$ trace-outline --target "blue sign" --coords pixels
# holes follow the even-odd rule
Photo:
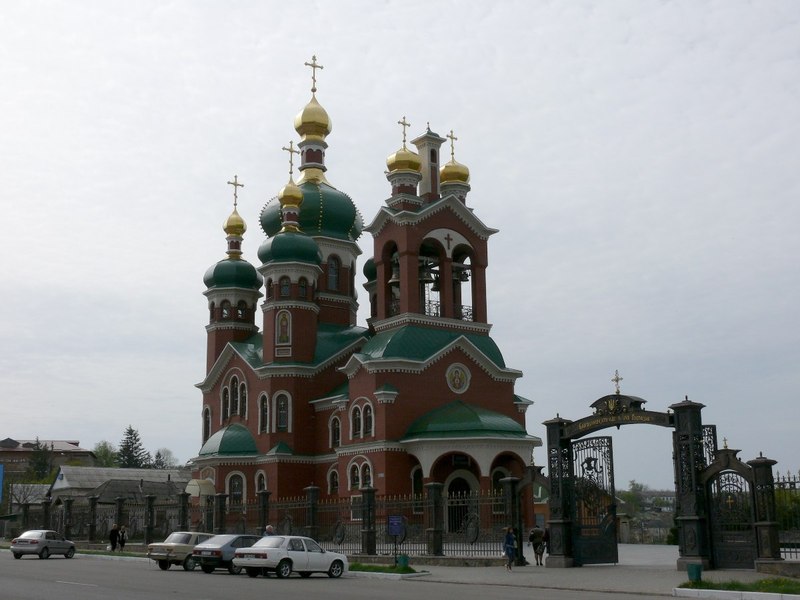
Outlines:
[[[387,530],[388,535],[395,536],[402,536],[404,533],[404,524],[402,515],[389,515],[387,525],[388,532]]]

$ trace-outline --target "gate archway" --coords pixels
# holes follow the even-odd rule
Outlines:
[[[735,455],[737,451],[717,448],[716,428],[712,425],[703,426],[701,416],[703,404],[687,400],[670,406],[668,412],[647,411],[642,398],[620,394],[618,388],[616,393],[601,398],[591,404],[594,413],[575,422],[558,417],[544,423],[547,427],[547,458],[550,489],[548,526],[550,530],[549,554],[546,563],[547,567],[569,567],[587,564],[617,562],[616,511],[611,438],[605,437],[586,438],[592,433],[610,427],[632,424],[650,424],[673,429],[673,459],[675,472],[676,516],[679,546],[678,570],[683,570],[689,564],[701,564],[706,568],[740,567],[753,568],[755,559],[779,556],[773,521],[774,499],[771,494],[772,472],[766,464],[776,464],[763,457],[744,465]],[[752,494],[758,480],[757,488],[764,493],[764,497]]]

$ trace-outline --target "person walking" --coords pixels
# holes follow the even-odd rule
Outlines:
[[[117,547],[119,539],[119,529],[117,524],[115,523],[112,527],[109,533],[109,543],[110,551],[115,551]]]
[[[272,525],[268,524],[265,528],[264,537],[274,535],[274,529]]]
[[[118,539],[119,551],[123,553],[127,539],[127,535],[126,526],[122,525],[120,529]]]
[[[516,555],[517,542],[512,527],[508,527],[505,534],[503,543],[504,547],[504,553],[507,559],[506,566],[506,571],[512,571],[512,565]]]
[[[536,565],[539,566],[543,565],[544,543],[545,530],[543,529],[538,524],[530,531],[529,544],[532,546],[535,558]]]

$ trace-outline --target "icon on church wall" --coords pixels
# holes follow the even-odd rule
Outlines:
[[[471,375],[468,369],[463,364],[455,363],[449,367],[446,374],[446,378],[448,385],[452,391],[459,394],[463,393],[468,390]]]

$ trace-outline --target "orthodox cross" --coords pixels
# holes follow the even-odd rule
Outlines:
[[[447,248],[448,250],[450,249],[450,245],[454,238],[451,237],[448,231],[448,234],[443,238],[446,240],[447,244]]]
[[[397,123],[401,125],[403,129],[403,145],[405,148],[406,142],[406,127],[410,127],[410,123],[406,121],[406,117],[404,115],[401,120],[397,122]]]
[[[454,136],[453,130],[451,129],[449,134],[446,136],[449,140],[450,138],[451,150],[451,159],[454,163],[454,143],[458,138]]]
[[[618,394],[620,393],[620,389],[619,382],[623,380],[623,378],[619,376],[618,370],[615,370],[615,377],[610,380],[614,383],[615,383],[616,391],[617,395]]]
[[[306,62],[303,64],[312,68],[312,86],[311,90],[313,94],[317,91],[316,86],[316,69],[323,69],[324,67],[317,63],[316,55],[312,55],[312,63]]]
[[[723,443],[724,449],[728,449],[728,441],[726,437],[723,438]]]
[[[730,510],[735,502],[735,501],[732,495],[730,494],[729,494],[727,499],[726,502],[728,506],[729,511]]]
[[[290,141],[288,147],[282,147],[282,150],[289,152],[289,162],[290,168],[289,173],[291,178],[293,171],[293,154],[300,154],[300,150],[295,150],[293,145],[293,141]]]
[[[237,188],[245,185],[238,182],[238,175],[235,175],[233,181],[228,181],[227,184],[234,186],[234,207],[238,206],[237,205],[238,199],[238,192]]]

